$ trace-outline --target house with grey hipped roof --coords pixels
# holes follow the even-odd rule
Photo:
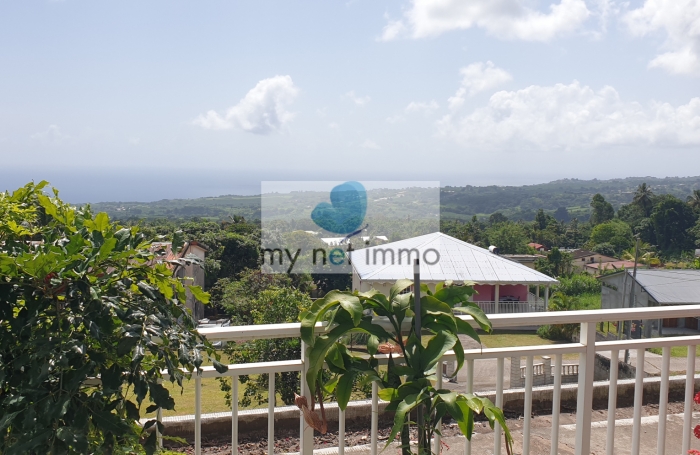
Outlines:
[[[477,293],[471,297],[487,314],[545,311],[549,287],[558,283],[555,279],[486,249],[476,246],[439,232],[424,235],[382,245],[360,249],[349,252],[353,273],[353,290],[367,291],[373,288],[386,294],[397,279],[413,279],[413,263],[416,258],[420,259],[421,282],[427,284],[432,290],[437,283],[450,280],[456,283],[472,282]],[[541,286],[545,298],[538,298]],[[531,285],[537,294],[529,292]]]
[[[600,277],[602,288],[601,307],[605,309],[700,304],[700,270],[672,270],[645,269],[637,271],[635,279],[632,269]],[[657,320],[641,321],[640,330],[632,335],[649,337],[656,336],[678,334],[698,334],[698,318],[689,318],[672,318]]]

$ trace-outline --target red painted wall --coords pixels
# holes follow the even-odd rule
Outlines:
[[[527,301],[528,293],[528,285],[501,285],[499,288],[499,297],[502,298],[508,296],[519,298],[519,301],[523,302]],[[487,301],[494,301],[495,285],[477,285],[473,286],[478,293],[474,295],[474,302]]]

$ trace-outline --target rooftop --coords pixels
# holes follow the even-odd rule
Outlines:
[[[523,265],[492,253],[487,250],[457,239],[442,233],[438,232],[350,252],[353,269],[362,280],[379,280],[390,281],[404,278],[413,279],[413,260],[417,251],[421,258],[421,279],[425,281],[471,281],[481,284],[556,284],[557,280]]]
[[[664,270],[653,269],[649,270],[637,270],[637,283],[655,300],[660,304],[666,305],[679,304],[700,304],[700,270]],[[628,274],[632,275],[632,270],[627,270]]]

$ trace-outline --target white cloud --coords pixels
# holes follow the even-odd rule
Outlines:
[[[44,144],[59,144],[64,142],[70,139],[69,135],[63,133],[57,125],[51,124],[46,131],[36,133],[31,135],[31,139],[40,142]]]
[[[388,20],[380,39],[386,41],[405,36],[416,38],[433,37],[452,30],[475,28],[480,28],[497,37],[507,39],[518,39],[530,41],[548,41],[558,36],[569,34],[579,29],[588,18],[594,14],[587,6],[585,0],[563,0],[549,5],[548,11],[543,12],[529,6],[534,2],[525,0],[411,0],[411,5],[401,20]],[[607,4],[607,0],[598,0],[597,3]]]
[[[238,128],[248,132],[265,135],[278,131],[295,116],[286,109],[294,100],[298,94],[299,90],[294,84],[290,76],[286,75],[264,79],[257,83],[255,87],[249,91],[239,103],[227,109],[222,115],[215,111],[211,110],[195,119],[193,123],[207,129],[225,129]]]
[[[335,130],[339,129],[339,124],[335,122],[332,122],[328,124],[328,127],[331,129],[335,129]]]
[[[362,106],[370,102],[372,97],[368,96],[360,96],[356,95],[354,91],[350,91],[343,95],[343,97],[349,99],[357,105]]]
[[[460,87],[454,95],[448,99],[448,105],[452,110],[462,106],[466,96],[473,96],[478,93],[492,89],[506,82],[512,80],[512,76],[506,71],[497,67],[490,61],[485,63],[481,62],[471,64],[459,70],[463,78]]]
[[[574,80],[570,85],[558,84],[551,86],[532,86],[516,91],[501,91],[492,95],[487,105],[475,109],[466,116],[445,115],[438,123],[439,134],[463,145],[492,149],[533,149],[540,150],[563,149],[568,150],[610,145],[647,145],[656,144],[676,146],[700,144],[700,98],[692,98],[688,104],[674,107],[667,103],[651,103],[647,107],[635,102],[624,102],[615,89],[607,86],[597,91]]]
[[[360,145],[361,149],[362,148],[378,150],[382,148],[381,147],[373,141],[369,139],[367,139],[362,143]]]
[[[141,140],[139,137],[133,137],[128,139],[128,143],[133,146],[137,146],[140,144]]]
[[[407,113],[418,113],[422,112],[426,115],[429,115],[436,111],[439,107],[438,103],[434,100],[432,100],[428,103],[416,102],[412,102],[408,104],[404,110]]]
[[[674,74],[691,74],[700,75],[700,0],[646,0],[643,6],[627,13],[623,18],[632,33],[637,36],[642,36],[660,31],[666,34],[666,40],[663,46],[666,52],[661,53],[648,63],[651,68],[661,68]]]
[[[386,118],[386,121],[391,124],[396,124],[404,121],[405,120],[404,116],[398,114]]]

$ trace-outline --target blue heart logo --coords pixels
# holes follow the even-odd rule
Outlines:
[[[311,213],[311,217],[315,224],[329,232],[343,235],[352,233],[360,227],[365,217],[367,205],[367,195],[364,186],[358,182],[350,181],[337,186],[333,188],[330,194],[330,199],[331,203],[323,202],[319,203]]]

